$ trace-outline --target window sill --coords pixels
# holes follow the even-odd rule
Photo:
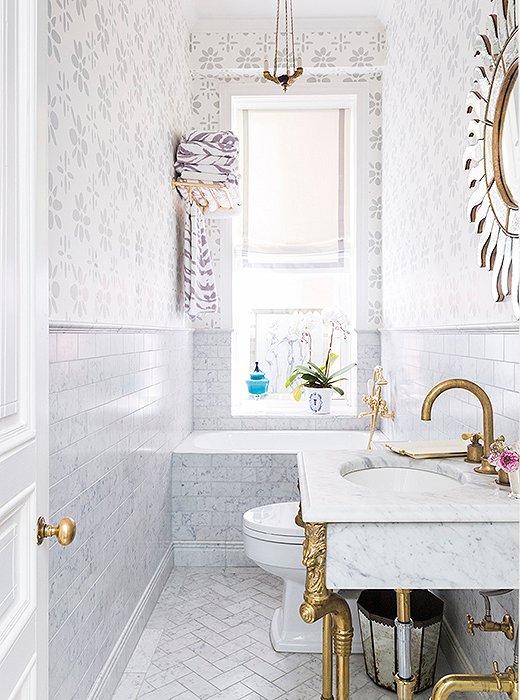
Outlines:
[[[272,399],[262,399],[260,400],[251,400],[236,405],[232,407],[232,417],[237,418],[246,418],[254,416],[272,417],[305,418],[327,418],[338,416],[357,417],[357,410],[351,406],[345,405],[341,402],[333,402],[330,414],[315,414],[309,411],[303,400],[299,403],[292,400],[288,401]]]

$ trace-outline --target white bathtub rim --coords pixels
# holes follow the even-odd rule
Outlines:
[[[311,446],[302,446],[302,438],[304,442],[311,434],[316,440],[323,438],[321,445],[326,450],[349,449],[348,438],[354,436],[361,442],[351,447],[355,450],[364,449],[369,435],[368,431],[364,430],[218,430],[198,431],[190,433],[174,450],[174,454],[295,454],[310,449],[316,449],[316,442]],[[243,440],[246,435],[254,436],[255,442],[254,447],[248,448],[243,445],[233,445],[233,437]],[[280,438],[286,437],[289,444],[285,447],[269,445],[269,437],[273,437],[278,444]],[[206,439],[213,435],[218,437],[216,443],[203,446],[197,443],[201,438]],[[376,431],[374,438],[374,446],[385,441],[384,435],[380,431]],[[226,445],[222,440],[222,436],[228,436],[229,440]],[[330,439],[337,438],[338,442]]]

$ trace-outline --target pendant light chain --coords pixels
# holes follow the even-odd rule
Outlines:
[[[290,6],[291,28],[292,46],[293,68],[293,74],[296,70],[296,58],[295,45],[294,24],[293,1],[294,0],[290,0]]]
[[[293,0],[283,0],[284,5],[283,7],[285,23],[285,62],[281,52],[281,42],[280,37],[281,25],[284,21],[282,17],[282,0],[277,0],[274,67],[272,74],[269,69],[269,62],[266,58],[263,74],[264,79],[275,83],[283,88],[284,92],[303,74],[303,67],[297,65],[294,25]],[[285,63],[285,73],[284,70],[283,63]],[[292,51],[292,61],[291,58],[291,49]],[[280,69],[280,76],[278,73]]]
[[[274,69],[274,76],[276,76],[278,71],[278,62],[279,40],[279,28],[280,18],[281,4],[281,0],[278,0],[277,14],[276,25],[275,48]]]
[[[286,72],[288,76],[290,72],[289,67],[289,32],[288,9],[288,0],[285,0],[285,28],[286,50]]]

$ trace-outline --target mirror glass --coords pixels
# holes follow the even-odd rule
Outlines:
[[[519,142],[519,119],[518,109],[520,94],[520,84],[517,78],[517,74],[511,87],[505,107],[506,111],[503,121],[503,125],[501,139],[501,171],[502,177],[512,199],[517,205],[520,204],[520,164],[516,156],[518,154]]]

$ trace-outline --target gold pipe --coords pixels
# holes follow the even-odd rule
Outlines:
[[[321,700],[334,700],[333,695],[333,646],[332,642],[333,626],[333,619],[331,613],[323,618],[323,631],[322,654],[322,691]]]
[[[406,624],[410,622],[411,614],[411,610],[410,589],[396,589],[397,599],[397,617],[399,621]]]
[[[332,636],[334,653],[336,657],[336,682],[337,700],[349,700],[349,666],[352,647],[353,630],[351,613],[348,603],[339,595],[330,591],[326,585],[326,557],[327,525],[323,523],[305,523],[305,537],[303,549],[303,563],[307,570],[304,597],[304,601],[300,607],[300,616],[307,623],[313,623],[323,618],[325,625],[327,617],[331,617],[333,631]],[[327,665],[326,675],[330,671]]]
[[[441,382],[436,385],[429,391],[424,400],[421,411],[421,420],[430,422],[432,407],[435,401],[441,394],[450,389],[463,389],[473,394],[479,401],[481,405],[483,413],[483,435],[484,449],[480,467],[475,467],[475,471],[482,474],[496,474],[495,468],[489,464],[488,460],[491,444],[494,440],[494,421],[492,404],[486,392],[478,385],[470,380],[462,379],[449,379]]]
[[[487,693],[507,693],[512,700],[518,700],[518,677],[516,672],[511,666],[502,673],[496,672],[493,674],[482,675],[474,674],[456,674],[448,675],[440,679],[435,686],[430,700],[448,700],[453,693],[472,693],[476,692]]]
[[[395,589],[397,605],[398,649],[397,659],[398,663],[398,670],[394,677],[396,685],[397,696],[398,700],[413,700],[416,686],[416,679],[413,674],[411,668],[411,637],[405,637],[409,641],[399,640],[399,629],[400,625],[410,626],[411,622],[411,589]],[[410,666],[410,677],[403,678],[399,675],[403,667],[403,662],[405,666]],[[405,649],[402,648],[406,642]]]

